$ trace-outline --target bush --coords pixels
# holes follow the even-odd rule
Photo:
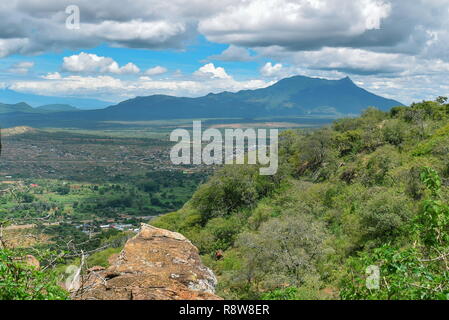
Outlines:
[[[9,250],[1,249],[0,252],[0,300],[63,300],[68,299],[68,293],[58,285],[56,275],[51,271],[42,271],[23,262],[25,260],[24,256],[18,255]]]
[[[373,186],[378,186],[391,185],[395,182],[391,176],[390,171],[395,168],[401,164],[400,156],[394,147],[390,146],[385,146],[380,148],[370,155],[369,159],[363,171],[363,175],[362,180],[363,184],[368,187]]]
[[[258,232],[245,232],[240,235],[236,245],[240,251],[245,253],[245,265],[243,268],[248,280],[261,285],[267,289],[275,289],[281,287],[286,284],[293,286],[300,286],[305,283],[307,278],[312,274],[316,272],[315,263],[324,255],[324,243],[326,236],[323,225],[312,218],[299,214],[295,214],[280,218],[275,218],[263,224]]]
[[[257,166],[236,165],[234,166],[226,166],[221,170],[207,183],[199,188],[192,199],[191,205],[201,213],[203,226],[209,220],[215,217],[224,217],[243,208],[253,208],[257,201],[270,194],[275,188],[277,183],[272,176],[260,176]]]
[[[401,146],[404,142],[406,140],[408,129],[406,125],[402,122],[399,120],[390,120],[384,125],[383,130],[383,137],[385,141],[392,145],[397,146]]]
[[[371,198],[367,201],[366,206],[362,207],[361,218],[362,227],[364,228],[363,232],[365,236],[365,240],[373,240],[383,243],[399,235],[403,231],[403,227],[410,221],[413,216],[412,213],[412,208],[410,208],[410,200],[406,197],[402,195],[393,193],[389,190],[382,191],[375,193],[373,189]]]

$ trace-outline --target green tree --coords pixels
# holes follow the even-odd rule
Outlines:
[[[409,229],[413,245],[403,248],[387,244],[375,249],[371,252],[362,252],[359,257],[348,259],[348,275],[343,279],[341,297],[347,299],[449,299],[449,275],[448,260],[449,254],[448,250],[449,240],[449,206],[441,201],[441,179],[435,170],[427,167],[422,170],[421,177],[422,181],[426,186],[430,194],[430,198],[423,202],[422,210],[410,224]],[[380,274],[380,285],[378,289],[371,289],[366,286],[366,278],[365,271],[368,266],[375,266],[379,268]]]

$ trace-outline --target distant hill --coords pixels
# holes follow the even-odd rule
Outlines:
[[[348,78],[337,80],[329,80],[297,76],[282,80],[270,87],[256,90],[246,90],[235,93],[225,92],[197,98],[188,98],[160,95],[156,95],[131,99],[97,112],[96,115],[106,120],[132,120],[155,119],[184,118],[211,118],[234,117],[252,118],[276,116],[325,115],[343,116],[350,115],[358,115],[369,106],[373,106],[383,110],[387,110],[394,106],[402,105],[400,102],[375,95],[357,86]]]
[[[25,103],[21,102],[21,103],[12,104],[8,104],[0,103],[0,114],[11,113],[19,112],[23,112],[27,113],[28,112],[32,112],[30,113],[36,112],[36,110],[32,108],[32,107]]]
[[[37,110],[53,112],[59,112],[76,111],[81,110],[77,108],[70,105],[62,104],[48,104],[50,105],[46,105],[40,106],[36,108]]]
[[[14,113],[12,114],[21,113],[33,113],[31,114],[42,113],[65,112],[72,111],[76,111],[80,110],[75,107],[69,105],[61,104],[56,104],[46,105],[40,106],[36,108],[31,107],[30,105],[24,102],[14,104],[10,104],[0,103],[0,114],[5,114]]]
[[[163,95],[155,95],[130,99],[105,109],[47,114],[44,116],[31,113],[7,115],[0,118],[0,125],[8,126],[29,125],[34,127],[45,126],[69,126],[108,121],[135,121],[175,119],[222,118],[243,118],[247,119],[301,116],[326,116],[336,118],[345,116],[358,115],[366,108],[373,106],[381,110],[388,110],[392,107],[402,105],[400,102],[382,97],[369,92],[359,87],[349,78],[338,80],[330,80],[300,76],[284,79],[269,87],[255,90],[247,90],[234,93],[226,92],[196,98],[178,97]]]
[[[77,107],[77,108],[87,110],[98,109],[106,107],[110,105],[110,103],[105,101],[94,99],[79,98],[69,97],[54,97],[37,95],[33,94],[23,93],[18,92],[8,89],[0,89],[0,101],[4,103],[8,103],[12,104],[17,102],[24,101],[31,106],[35,107],[43,105],[56,104],[65,104]]]

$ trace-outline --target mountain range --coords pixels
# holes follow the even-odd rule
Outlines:
[[[58,97],[38,95],[29,93],[23,93],[12,90],[7,88],[5,89],[0,89],[0,102],[6,104],[15,104],[19,102],[25,102],[32,107],[36,107],[44,105],[62,104],[66,105],[70,105],[76,107],[80,109],[88,110],[104,108],[110,105],[112,103],[96,99],[81,98],[71,97]]]
[[[15,111],[8,113],[3,113],[0,118],[0,126],[22,125],[43,126],[65,124],[89,121],[93,122],[112,121],[141,121],[171,119],[226,118],[242,118],[246,119],[303,116],[328,116],[337,117],[358,115],[366,108],[372,106],[385,111],[394,106],[402,105],[400,102],[382,97],[369,92],[359,87],[348,77],[340,80],[329,80],[299,76],[284,79],[267,88],[240,91],[235,93],[225,92],[195,98],[179,97],[164,95],[154,95],[142,97],[137,97],[103,109],[78,111],[68,110],[43,114],[24,110],[24,104],[18,103]]]
[[[10,104],[0,103],[0,114],[17,113],[46,113],[59,112],[76,111],[81,110],[70,105],[62,104],[54,104],[44,105],[34,108],[28,104],[23,102],[14,104]]]

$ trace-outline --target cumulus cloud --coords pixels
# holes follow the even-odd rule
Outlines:
[[[231,77],[226,73],[225,69],[221,67],[217,67],[212,63],[208,63],[197,70],[194,74],[199,77],[201,77],[213,79],[231,79]]]
[[[274,65],[270,62],[268,62],[261,68],[260,72],[263,76],[268,77],[278,77],[282,75],[284,70],[283,69],[283,65],[279,63],[278,63]]]
[[[155,67],[147,69],[144,73],[150,76],[158,75],[166,73],[168,71],[167,68],[160,66],[155,66]]]
[[[367,48],[377,52],[420,53],[436,55],[445,60],[449,59],[448,47],[449,29],[448,14],[449,2],[445,0],[415,1],[403,0],[225,0],[219,2],[202,0],[124,0],[119,2],[110,0],[98,0],[94,2],[87,0],[76,1],[81,13],[81,26],[79,30],[68,30],[65,26],[66,17],[65,8],[74,2],[69,0],[11,0],[0,5],[0,58],[14,53],[33,54],[64,49],[80,49],[91,48],[103,43],[124,47],[153,49],[182,48],[200,32],[210,40],[231,45],[222,55],[222,59],[233,59],[247,47],[251,48],[277,46],[290,50],[317,50],[323,47]]]
[[[23,92],[54,96],[80,96],[100,98],[104,100],[117,102],[129,97],[156,94],[164,94],[182,96],[201,96],[212,92],[216,93],[224,91],[228,91],[235,92],[240,90],[255,89],[265,87],[273,84],[273,82],[254,79],[242,81],[238,81],[229,76],[224,70],[217,73],[218,77],[206,72],[207,76],[198,76],[191,78],[164,80],[152,80],[150,77],[142,76],[135,80],[124,80],[108,75],[87,76],[77,75],[72,75],[64,77],[57,73],[45,75],[42,80],[19,81],[14,81],[9,87],[10,89]],[[213,68],[207,67],[202,69],[212,70],[215,72],[223,68]]]
[[[357,37],[368,31],[379,29],[383,20],[391,14],[391,5],[387,2],[376,0],[361,0],[357,1],[347,0],[250,0],[238,2],[235,6],[231,6],[214,16],[200,21],[199,30],[213,41],[252,47],[278,45],[289,48],[305,50],[322,46],[331,43],[338,45],[345,44],[353,38]]]
[[[81,52],[80,54],[67,57],[64,57],[63,60],[62,70],[64,71],[78,73],[102,73],[125,74],[135,74],[140,72],[140,70],[135,64],[131,63],[126,64],[121,68],[118,63],[109,57],[98,56],[98,55]]]
[[[97,77],[89,76],[86,77],[82,76],[72,75],[64,78],[56,79],[56,78],[51,81],[17,81],[10,85],[10,89],[21,92],[27,92],[52,96],[52,95],[79,96],[88,95],[97,92],[99,96],[103,96],[107,92],[111,92],[114,90],[123,90],[125,87],[121,80],[110,76],[95,76]]]
[[[430,59],[422,57],[404,54],[375,52],[363,49],[345,48],[334,48],[326,47],[320,50],[312,51],[302,51],[298,52],[288,51],[274,47],[260,50],[261,55],[269,57],[276,57],[276,60],[285,61],[295,66],[297,70],[305,69],[314,70],[318,70],[337,71],[343,74],[368,75],[379,75],[398,76],[416,74],[429,74],[445,72],[448,70],[449,63],[441,59]],[[266,64],[260,72],[265,76],[275,68],[270,64]]]
[[[13,0],[0,6],[0,57],[16,53],[33,54],[64,49],[92,48],[106,42],[116,46],[150,49],[181,48],[184,42],[195,35],[195,20],[189,17],[185,9],[174,1],[169,4],[161,0],[148,1],[142,0],[113,1],[107,0],[99,0],[94,2],[87,0],[76,1],[76,5],[80,8],[80,29],[70,30],[66,28],[66,20],[68,16],[65,12],[66,6],[75,4],[70,0]]]

